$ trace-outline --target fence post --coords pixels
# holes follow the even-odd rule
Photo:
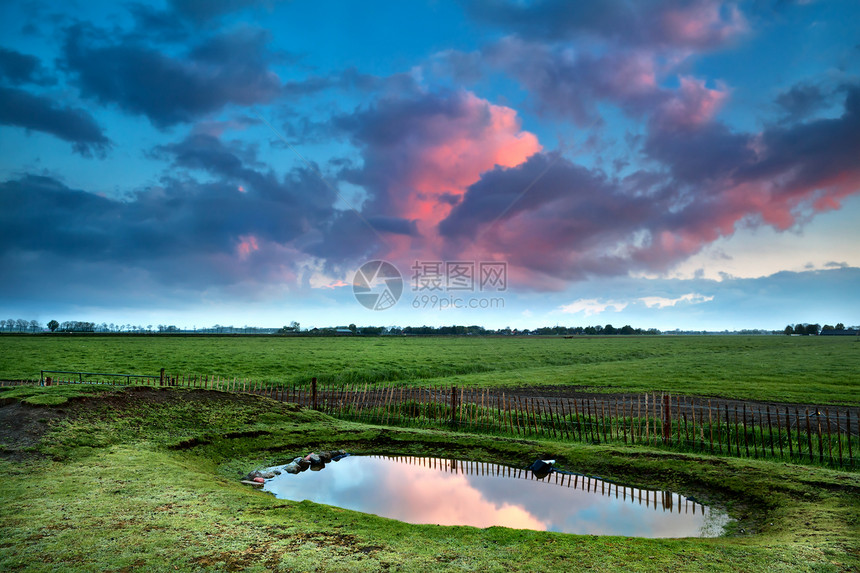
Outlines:
[[[665,394],[663,397],[664,404],[663,411],[664,416],[663,425],[663,440],[664,444],[669,444],[671,441],[671,401],[670,394]]]
[[[451,390],[451,426],[454,427],[456,426],[456,412],[457,414],[456,406],[457,408],[456,401],[457,387],[454,385],[452,385]]]
[[[318,405],[317,398],[317,378],[313,376],[311,385],[312,395],[312,409],[317,410]]]

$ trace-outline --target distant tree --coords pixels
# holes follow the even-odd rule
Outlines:
[[[282,334],[287,333],[295,333],[300,332],[300,325],[297,321],[292,321],[289,326],[283,326],[278,332]]]
[[[802,335],[805,334],[805,328],[803,324],[799,323],[797,323],[794,327],[793,333],[798,335]]]
[[[354,323],[350,323],[348,327],[350,331],[351,331],[354,333],[356,332],[357,328],[355,324]]]
[[[794,333],[794,327],[793,329],[792,325],[787,325],[783,331],[785,335],[790,335]]]
[[[835,330],[845,330],[845,328],[844,324],[840,322],[841,323],[837,323],[835,327]]]
[[[820,325],[816,324],[810,324],[805,326],[805,334],[810,335],[818,335],[820,331]]]
[[[608,324],[604,326],[603,330],[603,334],[609,335],[613,335],[617,334],[617,330],[610,324]]]

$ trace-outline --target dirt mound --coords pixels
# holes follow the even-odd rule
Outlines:
[[[65,416],[64,409],[37,407],[14,401],[5,403],[0,409],[0,456],[4,459],[19,460],[29,456],[36,455],[33,450],[49,427],[52,421]]]
[[[11,398],[0,398],[0,458],[10,460],[21,460],[26,458],[40,456],[35,450],[42,437],[56,421],[66,418],[73,418],[88,410],[102,409],[106,407],[114,411],[133,410],[145,405],[163,404],[181,402],[196,404],[208,404],[223,402],[246,404],[261,400],[257,396],[202,390],[185,390],[139,387],[131,387],[126,390],[97,395],[72,398],[66,403],[59,406],[40,406],[28,404]]]

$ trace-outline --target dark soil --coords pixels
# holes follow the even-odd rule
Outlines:
[[[43,435],[55,421],[65,418],[72,418],[89,409],[106,407],[116,410],[134,409],[145,404],[162,404],[180,399],[191,403],[210,404],[214,402],[252,403],[260,399],[257,396],[200,390],[191,390],[179,393],[164,389],[140,387],[132,387],[127,390],[91,397],[72,398],[65,404],[58,406],[44,406],[27,404],[13,399],[0,397],[0,458],[17,461],[40,456],[36,449]]]
[[[0,409],[0,457],[16,461],[36,455],[34,449],[52,421],[66,416],[65,410],[60,408],[47,408],[30,406],[17,401],[7,402]]]

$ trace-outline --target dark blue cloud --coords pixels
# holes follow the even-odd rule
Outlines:
[[[19,52],[2,47],[0,47],[0,77],[13,85],[18,85],[27,83],[31,83],[43,85],[53,83],[52,79],[48,77],[40,61],[37,57]]]
[[[664,166],[671,170],[672,175],[680,182],[693,184],[716,180],[730,176],[739,169],[756,162],[756,155],[751,146],[753,137],[748,134],[733,132],[723,124],[710,123],[695,129],[687,130],[667,130],[652,128],[644,145],[643,150],[647,156],[658,161]]]
[[[537,153],[518,167],[507,169],[498,168],[484,174],[478,182],[469,187],[463,199],[439,225],[439,231],[454,252],[474,242],[494,253],[503,255],[509,264],[567,280],[581,280],[593,275],[611,275],[626,274],[637,264],[630,262],[630,252],[612,252],[628,241],[634,233],[654,230],[676,195],[630,194],[620,182],[609,179],[603,173],[585,168],[555,154]]]
[[[68,30],[64,46],[64,64],[77,81],[83,95],[105,104],[114,104],[129,113],[146,115],[155,126],[164,127],[193,120],[222,109],[229,104],[246,106],[271,101],[280,93],[281,82],[268,66],[279,57],[268,50],[269,33],[260,29],[244,28],[233,32],[214,35],[196,44],[183,56],[171,56],[160,50],[130,38],[105,39],[103,34],[78,24]]]
[[[788,176],[779,183],[789,194],[798,187],[823,186],[830,180],[846,177],[855,181],[860,180],[860,102],[860,84],[843,87],[845,95],[844,110],[840,117],[819,119],[788,127],[778,126],[766,129],[762,135],[761,141],[765,151],[761,160],[739,172],[739,177],[746,179],[775,178],[781,176]]]
[[[178,143],[162,146],[151,153],[172,163],[171,174],[162,178],[161,184],[118,198],[104,197],[84,190],[71,188],[51,177],[28,175],[0,183],[0,257],[7,261],[9,276],[18,276],[25,267],[41,268],[46,276],[70,266],[90,268],[93,283],[122,284],[117,270],[165,285],[199,290],[209,285],[229,285],[244,281],[263,280],[292,268],[297,261],[283,258],[286,251],[294,257],[323,241],[322,233],[340,216],[334,208],[337,194],[310,169],[294,169],[283,177],[258,167],[253,149],[236,142],[223,142],[210,135],[193,134]],[[205,182],[194,177],[205,173]]]
[[[802,83],[793,86],[789,89],[779,94],[775,100],[776,105],[783,111],[789,121],[797,121],[805,119],[826,105],[829,99],[820,86],[814,84]]]
[[[0,124],[14,126],[50,134],[71,143],[74,151],[85,156],[97,155],[103,157],[110,147],[110,142],[97,122],[88,112],[80,109],[60,106],[54,101],[46,97],[35,95],[21,89],[0,87]]]

